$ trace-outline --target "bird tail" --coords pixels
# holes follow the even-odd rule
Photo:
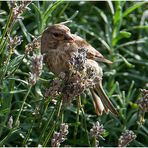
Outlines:
[[[108,108],[107,110],[106,106],[104,106],[101,100],[97,94],[95,93],[94,89],[91,88],[90,90],[92,95],[94,107],[97,115],[99,116],[102,115],[102,114],[105,110],[105,113],[108,113]]]
[[[98,62],[103,62],[108,64],[112,64],[113,62],[103,57],[104,58],[98,58],[98,56],[95,60]]]
[[[91,89],[91,93],[93,98],[93,102],[97,115],[102,115],[103,112],[108,113],[109,111],[116,116],[118,115],[118,112],[117,111],[107,96],[103,89],[101,84],[96,84],[94,89]]]

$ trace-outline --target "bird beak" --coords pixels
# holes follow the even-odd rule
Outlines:
[[[70,33],[67,33],[65,36],[65,40],[70,41],[68,42],[73,42],[74,40],[74,39]]]

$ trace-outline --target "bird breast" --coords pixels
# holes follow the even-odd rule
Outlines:
[[[66,45],[62,44],[55,49],[50,49],[49,48],[48,53],[46,53],[44,58],[46,63],[47,63],[48,67],[50,70],[52,72],[57,75],[58,75],[62,72],[68,71],[69,69],[69,62],[74,53],[74,52],[75,51],[71,50],[71,47],[68,42]]]

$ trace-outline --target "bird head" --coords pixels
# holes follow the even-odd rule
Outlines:
[[[73,42],[74,39],[73,38],[69,28],[66,26],[62,24],[55,24],[53,25],[48,27],[48,30],[47,28],[46,33],[48,33],[48,34],[53,40],[58,41],[62,41]]]

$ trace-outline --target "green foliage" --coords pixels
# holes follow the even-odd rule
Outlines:
[[[148,145],[147,137],[148,133],[148,120],[143,121],[144,115],[139,110],[136,102],[141,96],[139,90],[141,88],[148,89],[148,19],[147,14],[148,2],[107,1],[81,2],[59,1],[54,2],[50,1],[35,1],[31,2],[21,15],[24,19],[14,19],[12,5],[10,2],[1,2],[0,5],[0,140],[0,146],[36,146],[40,145],[45,146],[51,146],[51,140],[54,132],[58,131],[61,123],[69,123],[69,133],[66,141],[61,145],[80,146],[94,146],[94,142],[89,133],[92,126],[96,121],[100,121],[106,130],[104,134],[105,141],[100,139],[100,146],[117,146],[119,137],[125,129],[133,130],[137,137],[129,146],[133,146],[144,147]],[[31,64],[32,54],[27,55],[25,52],[26,45],[32,41],[34,37],[39,37],[48,25],[67,21],[72,32],[84,38],[106,57],[114,62],[111,66],[103,65],[104,71],[104,77],[103,84],[106,91],[112,102],[117,108],[119,112],[119,117],[114,117],[110,114],[99,117],[95,114],[88,90],[80,98],[75,98],[70,106],[66,107],[62,107],[60,96],[56,100],[56,106],[51,97],[44,97],[44,92],[49,86],[51,81],[55,78],[48,70],[45,64],[43,68],[42,74],[35,85],[30,84],[28,80],[31,69]],[[16,36],[22,36],[23,41],[16,47],[12,48],[8,48],[10,43],[9,38]],[[11,128],[9,122],[11,115],[14,121]],[[38,54],[41,50],[37,49],[34,52]]]

